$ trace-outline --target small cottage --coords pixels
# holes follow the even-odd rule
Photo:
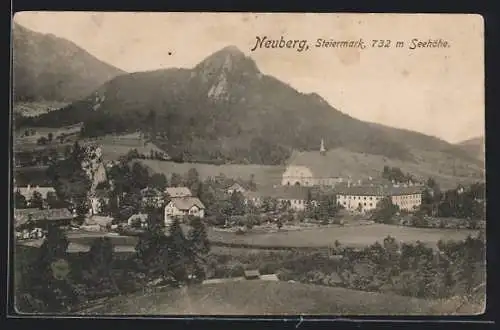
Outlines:
[[[165,208],[164,217],[166,226],[171,222],[173,218],[177,217],[192,216],[202,218],[204,217],[205,206],[198,198],[192,197],[181,197],[177,198],[172,198]]]
[[[258,270],[245,270],[244,275],[245,279],[250,280],[258,279],[260,278],[260,274]]]

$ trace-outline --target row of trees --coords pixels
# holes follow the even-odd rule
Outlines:
[[[484,220],[485,212],[485,183],[475,183],[467,187],[459,186],[457,188],[448,190],[443,192],[436,181],[431,178],[427,182],[427,188],[424,192],[422,198],[422,204],[421,209],[423,213],[430,216],[449,217],[454,217],[464,219],[475,219]]]
[[[394,167],[384,166],[382,174],[382,178],[386,179],[390,181],[394,181],[396,183],[406,183],[410,181],[415,182],[415,178],[411,174],[407,173],[403,173],[401,169],[397,167]]]

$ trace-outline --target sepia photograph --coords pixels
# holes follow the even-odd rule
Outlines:
[[[109,12],[39,12],[17,12],[12,19],[11,141],[12,145],[10,234],[13,309],[17,315],[98,317],[103,316],[308,316],[407,316],[480,315],[486,308],[486,227],[484,22],[480,15],[456,14]]]

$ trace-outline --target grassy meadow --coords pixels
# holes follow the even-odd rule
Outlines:
[[[172,289],[165,292],[148,294],[141,293],[112,299],[107,302],[80,312],[77,314],[92,315],[103,314],[120,315],[124,314],[135,315],[310,315],[441,315],[449,313],[441,301],[437,301],[413,298],[396,295],[367,292],[297,283],[277,282],[270,282],[258,280],[199,285],[178,289]],[[451,308],[455,315],[462,311]],[[474,312],[479,313],[480,308]]]
[[[188,172],[190,168],[195,168],[198,172],[202,180],[220,175],[221,173],[230,178],[236,179],[240,178],[247,181],[253,173],[254,177],[255,183],[259,185],[281,184],[281,178],[285,168],[284,166],[262,165],[249,165],[231,164],[217,165],[197,163],[178,163],[171,161],[145,160],[140,160],[141,163],[147,166],[155,173],[163,173],[168,177],[173,173],[184,174]]]

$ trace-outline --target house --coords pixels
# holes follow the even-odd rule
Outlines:
[[[188,197],[192,197],[192,194],[189,188],[185,187],[169,187],[165,189],[165,192],[169,198]]]
[[[194,197],[177,197],[171,199],[169,203],[165,206],[164,217],[166,225],[170,224],[173,218],[177,217],[192,216],[202,218],[204,217],[205,206],[203,204],[198,198]]]
[[[226,193],[229,195],[231,195],[235,192],[243,193],[247,191],[241,184],[236,182],[226,189]]]
[[[71,221],[74,219],[74,215],[67,209],[47,209],[43,210],[30,208],[32,209],[14,209],[14,220],[15,228],[21,230],[25,229],[29,227],[41,228],[46,230],[50,226],[63,226],[70,225]]]
[[[104,231],[106,231],[111,225],[113,219],[112,217],[102,216],[93,215],[93,216],[86,218],[84,225],[86,226],[90,226],[95,227],[95,230]]]
[[[30,185],[26,186],[28,187],[19,187],[15,189],[19,192],[26,200],[28,208],[35,192],[41,193],[40,194],[42,198],[44,202],[45,200],[46,202],[48,196],[53,195],[51,196],[56,197],[56,192],[54,188],[49,186],[42,187],[38,186],[33,187]]]
[[[423,188],[421,185],[397,184],[374,184],[348,185],[343,187],[339,187],[336,192],[337,199],[337,203],[349,210],[354,211],[364,212],[372,210],[376,208],[378,203],[385,198],[389,197],[394,205],[396,205],[402,210],[410,211],[413,210],[421,205]]]
[[[291,156],[287,166],[282,176],[282,186],[290,186],[294,185],[310,187],[315,186],[334,186],[343,181],[347,174],[338,161],[337,156],[332,153],[327,151],[322,140],[320,150],[316,151],[294,151]]]
[[[147,187],[141,190],[141,196],[143,205],[153,205],[156,207],[162,207],[165,203],[165,193],[164,193],[158,189],[150,187]]]
[[[258,279],[260,278],[260,274],[258,270],[246,270],[245,269],[244,274],[245,279],[250,280]]]
[[[102,212],[106,205],[108,205],[110,201],[109,195],[109,191],[106,189],[96,189],[91,195],[89,198],[90,204],[90,208],[89,212],[90,216],[99,214]]]

